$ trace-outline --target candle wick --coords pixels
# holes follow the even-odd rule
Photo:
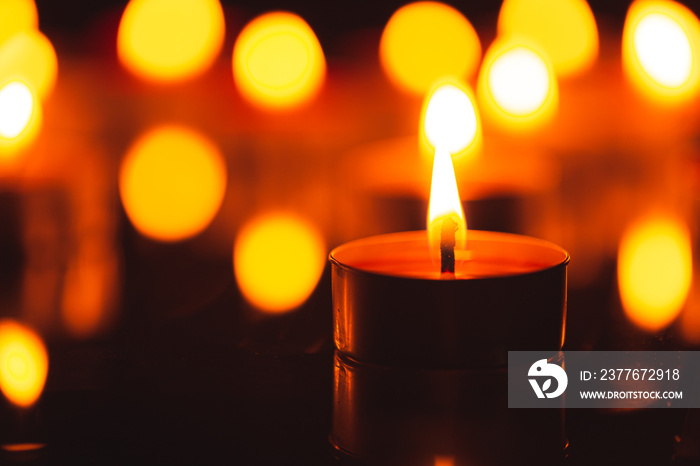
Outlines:
[[[455,259],[456,231],[458,227],[457,223],[449,216],[448,216],[442,220],[440,242],[441,268],[441,279],[453,279],[455,274]]]

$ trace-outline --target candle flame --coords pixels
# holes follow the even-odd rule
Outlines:
[[[430,147],[435,148],[439,147],[451,154],[469,153],[474,154],[480,140],[481,127],[474,99],[466,86],[450,82],[438,85],[429,96],[424,106],[422,132],[425,141]]]
[[[44,386],[48,370],[48,358],[46,349],[40,337],[28,328],[8,319],[0,320],[0,389],[9,400],[14,404],[21,407],[27,407],[33,404],[40,396]]]
[[[627,14],[623,36],[623,64],[626,75],[636,88],[649,98],[665,103],[674,103],[688,100],[700,91],[700,71],[698,67],[700,40],[700,22],[696,16],[684,6],[672,1],[638,0],[631,5]]]
[[[686,227],[674,219],[663,217],[651,217],[632,226],[625,234],[620,246],[618,258],[618,278],[620,295],[626,314],[633,323],[649,331],[657,331],[669,325],[681,312],[689,292],[692,279],[692,260],[690,235]]]
[[[439,262],[441,254],[441,244],[444,240],[443,227],[446,221],[454,221],[454,243],[455,251],[466,250],[466,244],[467,228],[461,204],[451,155],[446,151],[440,148],[436,148],[433,169],[430,199],[428,213],[428,237],[431,256],[435,262]]]
[[[452,83],[440,84],[430,95],[424,107],[422,131],[426,142],[435,149],[428,216],[428,235],[430,252],[434,262],[440,262],[443,252],[440,247],[444,245],[450,250],[453,246],[455,252],[466,249],[466,224],[460,200],[451,154],[474,147],[479,139],[480,129],[479,119],[473,99],[467,89]]]

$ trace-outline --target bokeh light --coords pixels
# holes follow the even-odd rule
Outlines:
[[[108,259],[110,253],[106,251],[99,251],[100,247],[96,245],[91,245],[90,250],[91,254],[99,255],[97,259],[82,251],[76,251],[69,261],[64,277],[64,285],[61,306],[61,313],[64,326],[71,335],[78,338],[87,338],[95,335],[106,327],[110,317],[109,313],[117,292],[115,276],[117,265]]]
[[[471,91],[463,84],[448,82],[439,85],[428,95],[422,116],[421,127],[421,132],[426,143],[434,149],[439,148],[453,155],[463,153],[476,154],[475,148],[480,140],[481,127],[475,101]]]
[[[136,75],[149,80],[161,82],[181,81],[202,74],[217,58],[223,44],[225,29],[223,12],[219,0],[131,0],[124,11],[119,28],[117,40],[117,49],[119,58],[123,65]]]
[[[686,300],[692,280],[692,260],[689,230],[684,225],[673,219],[662,216],[655,216],[643,220],[631,226],[623,236],[618,255],[618,282],[621,300],[626,314],[631,321],[642,328],[651,331],[657,331],[668,325],[678,316]]]
[[[235,275],[242,293],[251,304],[262,311],[272,313],[283,313],[294,309],[302,304],[312,293],[322,273],[326,257],[326,250],[322,236],[312,225],[302,219],[292,215],[283,213],[274,213],[255,218],[242,228],[235,242],[233,258]]]
[[[453,456],[449,456],[439,455],[434,457],[434,466],[455,466],[455,460]]]
[[[394,13],[385,27],[381,38],[379,54],[382,66],[389,78],[402,89],[423,96],[431,89],[437,80],[449,76],[467,80],[476,72],[481,56],[481,44],[474,28],[460,12],[449,6],[438,2],[417,2],[403,6]]]
[[[565,77],[578,74],[591,67],[597,57],[599,44],[598,33],[594,16],[586,0],[505,0],[501,8],[498,21],[498,31],[500,35],[525,37],[536,43],[546,54],[558,76]]]
[[[695,97],[700,89],[700,71],[698,63],[700,59],[700,23],[695,15],[685,7],[674,1],[635,1],[628,10],[623,35],[622,54],[623,66],[627,78],[644,95],[658,102],[672,104],[687,101]]]
[[[492,45],[487,52],[480,72],[477,93],[480,105],[486,118],[497,125],[516,131],[532,129],[550,121],[556,110],[558,98],[558,89],[557,82],[551,67],[542,54],[530,46],[508,40],[499,40]]]
[[[7,139],[13,139],[18,137],[27,127],[32,117],[34,104],[34,98],[32,92],[26,84],[18,81],[13,81],[3,86],[0,90],[0,137]]]
[[[0,44],[18,32],[36,29],[38,26],[38,16],[36,6],[34,0],[0,0]]]
[[[202,135],[187,128],[176,126],[163,126],[154,129],[141,136],[130,148],[120,167],[119,184],[122,202],[126,212],[133,225],[143,234],[154,239],[172,242],[192,237],[206,228],[217,213],[224,196],[227,176],[225,162],[217,147]]]
[[[11,159],[31,142],[37,136],[41,123],[41,106],[32,91],[26,84],[20,81],[10,81],[0,86],[0,161]]]
[[[541,108],[546,99],[549,92],[549,78],[546,64],[538,55],[531,50],[520,46],[505,53],[491,65],[488,76],[488,86],[497,105],[509,114],[516,116],[524,116],[532,114]]]
[[[40,337],[30,329],[11,320],[5,319],[0,321],[0,389],[7,398],[14,404],[21,407],[27,407],[33,404],[41,394],[46,380],[48,369],[48,357],[46,349]]]
[[[671,88],[682,86],[690,77],[693,65],[692,50],[688,38],[680,24],[667,15],[659,13],[653,13],[645,16],[637,25],[634,35],[634,47],[641,66],[653,80],[662,85]]]
[[[51,43],[44,35],[37,31],[26,31],[15,34],[0,46],[0,81],[21,80],[32,88],[37,96],[42,99],[49,95],[53,89],[57,78],[58,64],[56,53]]]
[[[233,53],[233,73],[235,82],[242,95],[254,105],[270,109],[286,109],[299,106],[310,101],[319,91],[325,78],[326,66],[322,48],[312,29],[303,19],[294,14],[282,12],[272,12],[253,19],[242,31],[236,41]]]

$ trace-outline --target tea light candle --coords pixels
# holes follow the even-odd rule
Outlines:
[[[351,242],[337,248],[331,252],[335,343],[340,353],[357,361],[396,366],[412,366],[450,368],[482,367],[507,364],[507,350],[560,350],[563,343],[566,308],[566,267],[569,261],[568,252],[553,244],[530,237],[495,232],[469,231],[466,259],[455,266],[454,280],[443,279],[429,252],[427,232],[417,231],[376,236]]]
[[[341,355],[357,361],[384,365],[430,368],[462,368],[502,366],[506,364],[508,350],[560,350],[563,343],[566,302],[566,267],[569,261],[568,253],[556,245],[534,238],[493,232],[467,231],[450,155],[474,142],[478,136],[478,117],[470,96],[474,118],[462,118],[466,123],[473,122],[473,129],[467,131],[466,145],[445,132],[429,133],[431,104],[444,87],[438,87],[432,94],[427,106],[425,121],[428,142],[436,148],[427,231],[398,233],[367,238],[342,245],[331,252],[335,343]],[[449,102],[459,102],[450,96]]]

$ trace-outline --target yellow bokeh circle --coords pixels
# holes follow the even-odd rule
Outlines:
[[[391,81],[406,91],[423,96],[434,86],[436,80],[450,76],[465,80],[470,78],[476,71],[481,55],[481,45],[475,30],[468,20],[457,10],[443,3],[426,1],[411,3],[400,8],[392,16],[385,27],[380,42],[379,56],[383,68]]]
[[[284,213],[272,213],[253,219],[243,227],[235,241],[233,258],[235,275],[242,293],[251,304],[262,311],[272,313],[282,313],[295,309],[307,299],[315,288],[324,268],[326,251],[322,236],[311,224],[296,216]]]
[[[0,44],[12,36],[19,32],[31,30],[35,30],[38,26],[38,14],[34,0],[0,0]]]
[[[245,26],[236,41],[233,53],[233,72],[235,83],[242,94],[248,101],[257,106],[269,109],[288,109],[305,104],[317,95],[325,79],[326,65],[322,48],[312,29],[303,19],[294,14],[283,12],[271,12],[258,17]]]
[[[119,186],[122,203],[131,222],[142,234],[157,240],[171,242],[186,239],[196,235],[208,226],[218,211],[225,193],[227,174],[224,159],[217,147],[205,137],[197,132],[180,126],[164,126],[153,129],[142,136],[131,146],[121,165],[119,176]]]
[[[161,82],[181,81],[201,74],[210,66],[217,57],[222,47],[225,31],[224,15],[219,0],[131,0],[124,11],[119,28],[117,40],[117,49],[119,58],[123,65],[135,74],[144,79]]]
[[[599,38],[595,18],[586,0],[505,0],[501,8],[498,21],[498,31],[500,35],[526,37],[538,45],[546,54],[558,76],[565,77],[578,74],[589,68],[598,56]]]
[[[642,328],[651,331],[657,331],[670,324],[681,312],[689,292],[692,281],[692,258],[690,234],[686,226],[671,217],[655,216],[641,220],[630,227],[625,234],[620,245],[618,257],[618,282],[620,295],[625,312],[631,321]]]
[[[7,398],[14,404],[21,407],[27,407],[33,404],[42,393],[48,372],[48,357],[46,349],[40,337],[31,329],[9,319],[2,319],[0,323],[0,389]]]

